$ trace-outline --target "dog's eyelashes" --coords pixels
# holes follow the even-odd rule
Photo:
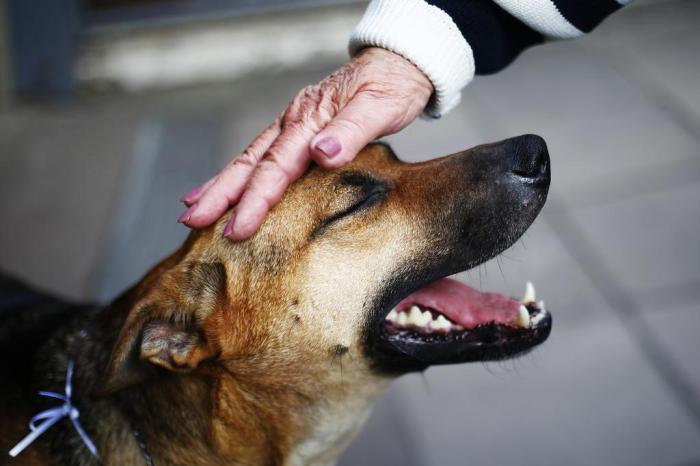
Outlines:
[[[344,217],[350,216],[368,208],[382,201],[386,196],[387,192],[384,187],[376,187],[376,188],[367,193],[355,203],[343,210],[327,218],[323,223],[327,225]]]
[[[338,218],[351,215],[360,211],[368,208],[382,201],[386,196],[387,192],[386,188],[382,186],[378,186],[365,195],[361,200],[338,214],[336,214]]]
[[[362,185],[363,194],[356,202],[339,212],[333,214],[324,220],[312,233],[312,237],[317,236],[327,229],[329,226],[343,218],[356,214],[369,208],[379,203],[386,198],[389,189],[385,183],[381,182],[373,185]]]

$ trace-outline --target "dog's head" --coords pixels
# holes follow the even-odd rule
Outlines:
[[[518,301],[497,294],[481,293],[445,277],[474,267],[502,252],[523,234],[545,203],[550,179],[550,162],[543,139],[529,135],[481,146],[429,162],[410,164],[401,162],[387,145],[371,144],[349,165],[333,172],[314,168],[292,185],[253,239],[233,243],[221,235],[228,215],[211,229],[194,232],[179,251],[159,265],[117,303],[128,313],[107,369],[106,392],[139,382],[161,371],[196,372],[279,394],[291,387],[300,401],[332,397],[335,390],[373,396],[372,381],[388,380],[391,376],[437,364],[504,358],[523,352],[547,339],[551,323],[548,313],[532,301],[522,308]]]

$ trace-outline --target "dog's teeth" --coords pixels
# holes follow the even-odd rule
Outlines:
[[[530,316],[528,310],[522,303],[519,307],[519,311],[516,320],[516,326],[518,327],[525,328],[529,327],[530,323]]]
[[[392,309],[388,315],[386,316],[385,320],[392,321],[390,322],[395,322],[398,316],[398,314],[395,309]]]
[[[404,312],[399,312],[395,322],[402,326],[405,326],[407,323],[408,318],[406,313]]]
[[[451,328],[451,324],[449,320],[446,319],[443,315],[439,315],[436,319],[431,322],[431,328],[437,330],[448,330]]]
[[[538,325],[544,318],[547,314],[546,310],[542,310],[532,317],[531,321],[532,325]]]
[[[415,325],[420,326],[422,325],[423,315],[419,307],[415,305],[410,308],[407,320],[407,323]]]
[[[432,318],[432,314],[428,311],[423,311],[420,317],[419,321],[419,325],[423,327],[425,327],[431,322]]]
[[[541,300],[537,303],[538,311],[532,318],[531,321],[532,325],[538,325],[544,318],[547,314],[547,312],[544,301]]]
[[[525,291],[523,298],[522,298],[521,302],[526,304],[529,303],[535,302],[536,298],[536,294],[534,286],[529,280],[526,284]]]

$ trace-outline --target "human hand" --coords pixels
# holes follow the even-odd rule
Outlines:
[[[350,162],[365,145],[378,138],[401,130],[414,120],[425,107],[433,91],[432,84],[420,70],[401,56],[383,49],[370,47],[363,50],[346,64],[318,84],[302,89],[281,115],[244,150],[214,177],[182,198],[188,208],[178,220],[192,228],[201,228],[213,224],[231,205],[238,204],[223,233],[232,240],[241,240],[250,237],[261,225],[267,212],[280,200],[286,188],[303,174],[312,160],[322,167],[328,169],[338,168]]]

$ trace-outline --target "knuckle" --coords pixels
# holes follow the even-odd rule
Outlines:
[[[293,119],[292,120],[296,119],[310,108],[315,106],[320,97],[319,89],[319,85],[311,85],[313,86],[308,86],[299,91],[289,104],[283,115],[282,121],[283,125],[287,120]]]
[[[272,165],[273,168],[265,168],[265,170],[270,170],[274,169],[281,176],[283,176],[288,183],[302,175],[306,167],[306,161],[294,159],[284,155],[282,147],[272,147],[265,156],[261,164],[268,165]]]
[[[296,119],[286,122],[283,128],[283,132],[278,139],[282,142],[288,143],[289,140],[294,138],[299,135],[306,124],[305,120]]]
[[[321,94],[321,84],[316,84],[314,85],[310,85],[305,87],[302,91],[304,98],[311,101],[318,101]]]
[[[280,149],[275,147],[276,148],[272,148],[266,153],[261,162],[259,168],[262,172],[266,172],[274,174],[280,173],[285,175],[288,175],[287,171],[285,167],[285,162],[284,157],[280,151]]]
[[[258,159],[255,155],[250,149],[247,149],[233,160],[232,164],[235,168],[235,166],[241,166],[245,167],[252,168],[256,167],[258,163]]]
[[[281,126],[283,130],[300,126],[313,131],[317,131],[329,121],[339,110],[339,105],[337,97],[337,93],[334,86],[330,86],[323,81],[322,83],[304,88],[296,96],[289,105],[283,114],[281,120]]]
[[[328,121],[339,112],[340,108],[340,103],[335,95],[327,95],[319,102],[317,111],[318,123],[321,124],[323,120]]]

